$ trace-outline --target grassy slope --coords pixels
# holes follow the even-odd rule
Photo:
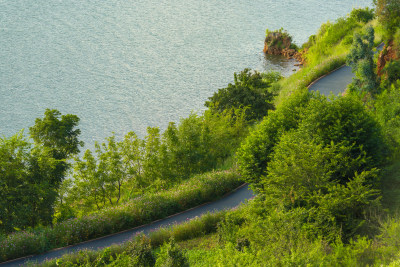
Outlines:
[[[325,45],[325,54],[318,53],[318,49],[311,50],[309,56],[311,62],[304,68],[298,72],[280,82],[280,93],[276,100],[277,104],[281,103],[289,95],[296,90],[305,90],[308,85],[318,78],[344,64],[347,53],[351,45],[342,42],[343,38],[350,35],[356,31],[360,31],[364,25],[358,24],[347,32],[343,33],[334,43],[331,47],[327,47],[324,43],[324,36],[321,35],[319,41],[322,43],[316,46],[322,49]],[[213,254],[212,250],[217,249],[219,246],[217,234],[205,234],[191,238],[189,232],[196,232],[194,225],[192,230],[187,231],[177,240],[184,240],[177,243],[181,248],[187,251],[186,255],[189,259],[190,265],[202,265],[201,261],[206,259],[209,255]],[[400,159],[383,171],[385,179],[382,182],[383,205],[393,213],[397,213],[400,203]],[[160,230],[158,233],[154,232],[151,238],[159,241],[151,242],[156,246],[161,245],[161,240],[165,241],[166,236],[174,236],[176,240],[176,234],[165,234],[170,230]],[[382,38],[378,27],[376,34],[376,44],[380,43]],[[376,20],[369,24],[376,26]]]

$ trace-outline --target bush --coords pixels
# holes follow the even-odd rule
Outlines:
[[[374,18],[374,10],[367,7],[368,8],[362,9],[353,9],[350,14],[350,18],[352,18],[359,22],[366,23],[368,22]]]
[[[150,239],[143,235],[138,237],[134,240],[128,243],[127,247],[127,251],[128,255],[132,258],[133,264],[135,266],[140,266],[147,267],[154,266],[155,264],[155,258],[152,251]]]
[[[246,120],[249,121],[259,120],[265,116],[269,110],[273,109],[272,101],[273,99],[273,94],[268,89],[272,83],[277,81],[281,77],[273,73],[268,75],[262,74],[256,71],[252,73],[250,69],[246,69],[238,74],[235,73],[234,78],[234,84],[229,84],[228,87],[218,90],[205,104],[211,111],[216,113],[226,111],[224,110],[236,109],[246,107]]]
[[[283,133],[298,126],[300,115],[310,99],[311,95],[307,92],[300,92],[292,96],[274,111],[270,112],[268,116],[252,131],[243,143],[237,154],[240,173],[247,182],[257,184],[261,176],[265,174],[270,157],[274,147]]]
[[[391,84],[398,80],[400,80],[400,60],[392,60],[387,64],[383,70],[387,77],[387,81]]]
[[[189,266],[187,260],[184,255],[179,248],[175,243],[175,242],[172,238],[169,243],[167,243],[162,246],[157,258],[156,265],[154,266],[161,267],[185,267]]]
[[[377,119],[383,129],[383,132],[389,143],[389,147],[392,153],[398,154],[398,149],[400,146],[400,81],[393,84],[387,89],[382,92],[377,98],[376,103],[375,101],[376,115]]]
[[[222,172],[212,172],[197,176],[186,182],[168,191],[145,195],[137,198],[130,202],[124,203],[117,207],[109,208],[82,218],[71,219],[55,225],[51,228],[47,227],[30,232],[17,232],[10,235],[0,241],[0,256],[1,261],[9,260],[28,255],[41,253],[50,249],[70,245],[98,237],[128,229],[147,223],[190,208],[199,204],[213,200],[227,193],[241,184],[238,174],[232,171],[224,171]]]

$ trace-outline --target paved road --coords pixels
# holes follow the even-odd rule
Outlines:
[[[346,89],[347,85],[351,83],[353,78],[355,77],[352,72],[351,67],[347,66],[342,66],[342,67],[319,79],[308,87],[310,91],[318,91],[322,94],[327,96],[333,93],[333,95],[337,95],[341,93]],[[382,43],[377,47],[377,51],[381,51],[385,45]]]
[[[253,193],[246,184],[225,197],[215,202],[200,206],[189,210],[152,223],[148,225],[143,226],[109,236],[89,241],[70,247],[57,249],[40,255],[29,257],[0,264],[0,266],[22,266],[28,261],[35,261],[39,263],[49,259],[58,258],[65,254],[75,252],[84,249],[89,249],[96,250],[116,244],[122,244],[130,239],[138,233],[142,232],[145,234],[158,228],[180,223],[211,211],[219,211],[225,209],[230,209],[237,206],[242,203],[247,199],[254,197]],[[309,86],[309,91],[318,91],[325,95],[332,93],[336,95],[344,91],[354,76],[349,66],[344,66],[318,80]],[[378,52],[383,49],[383,43],[377,47]]]
[[[219,211],[225,209],[230,209],[235,207],[249,199],[255,196],[248,186],[249,185],[244,185],[228,195],[217,201],[196,207],[187,211],[171,216],[165,219],[154,222],[150,224],[112,235],[89,241],[69,247],[57,249],[40,255],[29,257],[0,264],[0,266],[23,266],[28,261],[35,261],[40,263],[48,259],[58,258],[65,254],[75,252],[84,249],[89,249],[96,250],[116,244],[122,244],[141,232],[145,234],[161,227],[166,227],[175,224],[177,224],[204,214],[208,212]]]
[[[346,89],[347,85],[351,83],[354,76],[351,67],[347,66],[343,66],[328,75],[323,77],[309,86],[309,91],[319,91],[323,95],[329,96],[332,92],[335,96],[341,93]]]

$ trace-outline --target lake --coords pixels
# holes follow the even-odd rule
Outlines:
[[[134,131],[142,138],[148,126],[159,126],[163,131],[170,121],[177,122],[192,111],[198,112],[204,110],[204,101],[216,91],[233,81],[233,73],[248,67],[260,71],[275,70],[289,76],[294,67],[292,61],[274,57],[265,57],[262,52],[266,28],[273,30],[283,27],[294,37],[294,42],[300,45],[316,32],[322,23],[348,14],[353,7],[372,6],[372,1],[333,0],[329,1],[303,0],[260,1],[224,0],[204,1],[102,0],[0,0],[0,135],[10,136],[23,128],[33,125],[35,118],[42,116],[46,108],[57,109],[64,114],[69,113],[78,115],[81,120],[82,139],[88,148],[92,148],[95,140],[102,141],[114,131],[119,138],[129,131]]]

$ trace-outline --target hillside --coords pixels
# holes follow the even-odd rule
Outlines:
[[[43,119],[38,119],[30,131],[33,144],[20,134],[8,139],[1,139],[0,152],[17,160],[0,160],[0,167],[4,166],[10,181],[15,177],[24,182],[25,188],[34,192],[47,192],[47,200],[31,203],[28,199],[17,207],[26,211],[25,220],[10,208],[1,210],[0,258],[6,260],[40,252],[126,229],[162,217],[220,196],[244,182],[249,183],[258,197],[236,209],[203,216],[179,225],[138,236],[126,244],[95,252],[89,251],[68,255],[42,266],[333,266],[399,266],[400,236],[400,197],[400,1],[377,1],[375,9],[355,9],[345,17],[323,24],[317,33],[298,49],[304,60],[304,68],[285,79],[277,73],[261,73],[247,69],[234,75],[234,82],[216,92],[205,104],[207,110],[201,115],[192,114],[177,125],[172,123],[162,135],[157,128],[149,128],[147,136],[142,140],[131,132],[120,142],[111,137],[93,151],[86,151],[82,159],[76,156],[79,149],[78,130],[68,136],[49,134],[49,124],[65,124],[74,130],[80,120],[72,116],[65,117],[55,111],[47,111]],[[350,65],[355,77],[340,95],[327,97],[307,89],[313,81],[345,64]],[[59,179],[52,184],[46,183],[40,188],[31,188],[28,183],[40,173],[41,180],[54,176],[54,171]],[[41,213],[43,202],[52,200],[53,214]],[[132,210],[150,213],[142,218],[131,216]],[[381,53],[375,53],[375,47],[383,41],[385,45]],[[78,222],[81,230],[74,232],[70,222]],[[110,224],[92,223],[106,216]],[[66,179],[68,169],[75,180]],[[27,192],[14,190],[13,194],[23,195]],[[37,245],[28,245],[37,236]],[[62,244],[57,237],[66,236]],[[149,205],[153,201],[162,201],[156,205]],[[72,165],[65,163],[75,157]],[[60,140],[72,140],[68,145]]]

